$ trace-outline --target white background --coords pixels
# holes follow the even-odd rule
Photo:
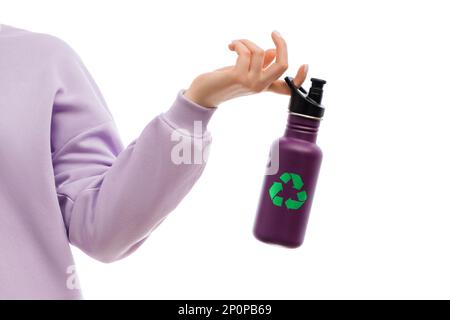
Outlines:
[[[126,259],[112,264],[101,264],[74,250],[85,298],[177,298],[181,299],[250,298],[450,298],[450,234],[449,105],[449,8],[446,1],[238,1],[48,1],[1,0],[0,21],[5,24],[55,35],[65,40],[78,52],[98,83],[115,118],[125,144],[131,142],[151,119],[171,105],[179,89],[187,87],[197,74],[235,63],[235,53],[228,50],[227,45],[232,39],[249,38],[266,49],[272,46],[270,32],[277,29],[288,41],[290,66],[286,74],[293,76],[301,63],[309,63],[310,75],[328,80],[323,101],[327,108],[318,141],[325,154],[305,243],[301,248],[293,250],[258,243],[251,233],[270,143],[282,134],[285,126],[288,97],[267,93],[238,99],[222,104],[209,125],[214,140],[205,173],[188,196],[138,251]]]

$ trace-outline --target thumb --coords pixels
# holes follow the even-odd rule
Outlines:
[[[308,64],[303,64],[298,70],[293,82],[295,82],[294,83],[296,87],[300,87],[302,85],[306,78],[308,71]]]

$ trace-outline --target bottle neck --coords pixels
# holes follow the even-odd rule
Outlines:
[[[318,131],[320,124],[320,120],[307,118],[293,113],[289,113],[288,116],[287,124],[285,132],[285,137],[291,137],[308,141],[314,143],[316,142]]]

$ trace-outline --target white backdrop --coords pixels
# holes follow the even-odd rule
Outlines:
[[[288,97],[267,93],[233,100],[220,106],[209,126],[213,139],[209,162],[203,176],[182,203],[136,253],[124,260],[111,264],[98,263],[74,248],[84,298],[177,298],[181,299],[252,298],[450,298],[450,236],[449,171],[450,101],[448,93],[450,62],[448,7],[446,1],[234,1],[100,1],[0,0],[0,22],[31,30],[53,34],[65,40],[78,52],[98,83],[115,118],[125,145],[132,141],[152,118],[170,106],[180,88],[187,88],[191,80],[200,73],[235,63],[235,53],[228,50],[227,45],[232,39],[249,38],[265,48],[272,47],[270,32],[277,29],[288,42],[290,65],[286,75],[294,76],[299,64],[309,63],[310,76],[327,79],[323,103],[327,106],[318,141],[325,154],[304,246],[293,251],[256,242],[251,233],[270,143],[282,134],[285,126]]]

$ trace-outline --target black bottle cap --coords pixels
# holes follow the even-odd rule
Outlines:
[[[293,77],[285,77],[285,80],[291,90],[291,96],[289,104],[289,110],[290,112],[308,117],[320,119],[324,116],[324,108],[321,104],[322,97],[323,91],[323,87],[326,81],[321,79],[311,78],[312,85],[308,93],[301,87],[296,87],[293,81]]]

